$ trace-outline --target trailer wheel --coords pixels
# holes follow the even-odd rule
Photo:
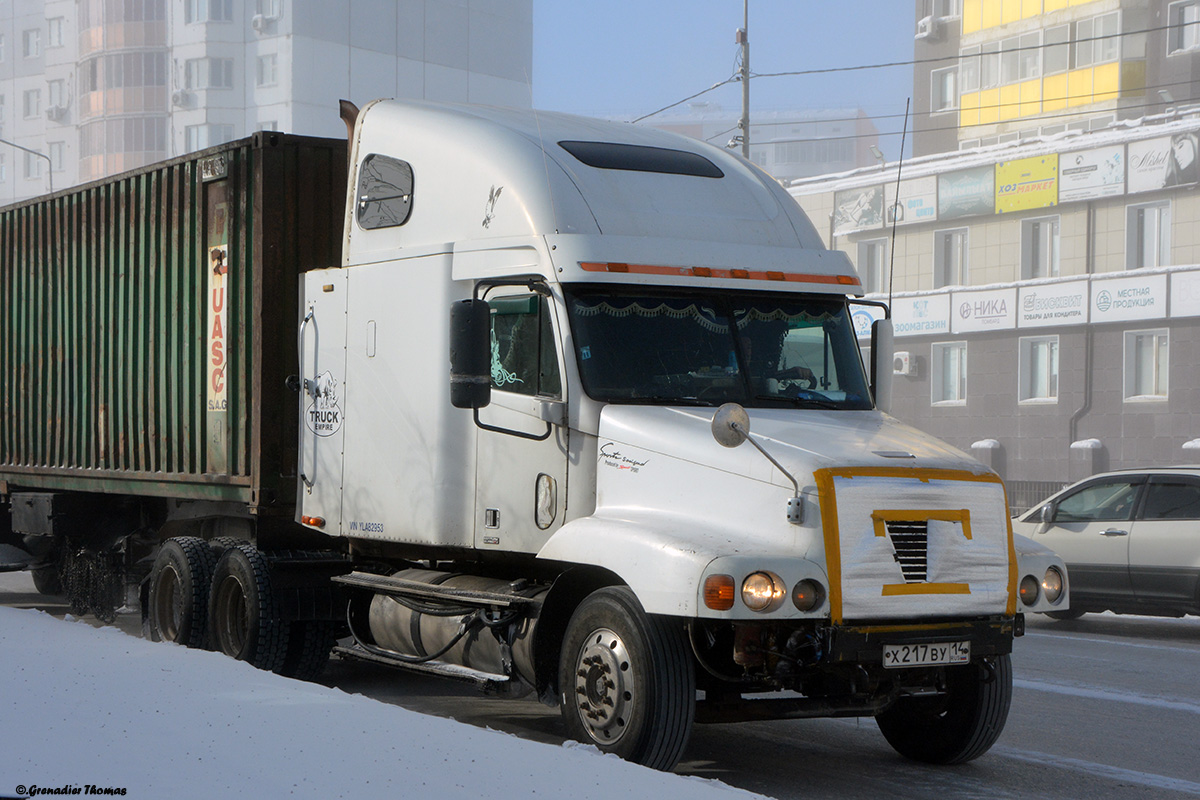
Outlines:
[[[226,550],[217,562],[213,575],[208,618],[211,641],[214,649],[268,671],[279,671],[286,655],[289,626],[279,618],[272,588],[269,565],[264,555],[251,544],[240,544]]]
[[[288,648],[281,667],[276,671],[281,675],[306,681],[314,680],[324,670],[336,639],[335,623],[323,621],[301,621],[291,623],[288,638]]]
[[[624,586],[601,588],[587,597],[576,610],[567,627],[560,656],[559,679],[561,710],[569,736],[631,761],[659,770],[671,770],[681,757],[689,739],[695,710],[696,675],[682,624],[669,618],[647,615],[630,589]]]
[[[902,698],[875,719],[884,736],[897,752],[913,760],[937,764],[954,764],[969,761],[985,753],[995,742],[1004,728],[1012,696],[1012,673],[1010,656],[1006,654],[989,659],[987,663],[975,662],[966,666],[946,668],[947,692],[942,696]]]
[[[161,547],[152,567],[149,579],[148,612],[146,616],[149,638],[153,641],[175,642],[193,648],[200,648],[206,645],[209,588],[216,559],[205,542],[197,537],[178,537],[167,540]]]

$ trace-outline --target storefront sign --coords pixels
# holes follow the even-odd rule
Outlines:
[[[1165,273],[1112,279],[1093,278],[1091,292],[1091,321],[1097,323],[1132,320],[1160,319],[1166,317],[1167,279]]]
[[[884,310],[878,306],[856,305],[852,302],[850,306],[851,310],[851,318],[857,339],[871,338],[872,326],[875,321],[884,317]]]
[[[1054,206],[1058,201],[1058,154],[1047,155],[997,163],[995,169],[995,206],[997,213],[1019,211]]]
[[[1059,182],[1058,203],[1089,200],[1123,194],[1125,186],[1125,159],[1123,145],[1076,152],[1059,154]]]
[[[995,168],[988,166],[938,175],[938,217],[944,219],[975,215],[989,215],[995,212]]]
[[[1089,285],[1087,281],[1072,281],[1070,282],[1022,287],[1019,290],[1017,317],[1018,327],[1027,328],[1079,324],[1087,323],[1088,316]]]
[[[850,232],[883,227],[884,203],[882,185],[864,188],[841,191],[835,194],[834,221],[834,235],[840,235]]]
[[[894,220],[897,225],[904,225],[938,220],[937,197],[937,176],[927,176],[910,180],[901,180],[899,188],[899,203],[896,202],[896,184],[884,184],[885,206],[887,210],[886,224],[890,225]]]
[[[950,293],[935,294],[911,297],[895,298],[892,305],[895,337],[922,335],[945,334],[950,331]]]
[[[1200,316],[1200,270],[1194,271],[1172,273],[1170,281],[1170,299],[1171,303],[1170,312],[1170,317],[1181,317]]]
[[[952,297],[952,331],[958,333],[1014,329],[1016,325],[1017,292],[1015,288],[997,290],[964,292],[953,292]]]
[[[1198,160],[1198,140],[1196,133],[1183,133],[1172,136],[1128,143],[1128,193],[1153,191],[1176,186],[1196,183],[1200,174]]]

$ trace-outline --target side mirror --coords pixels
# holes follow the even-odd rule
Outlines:
[[[453,407],[477,409],[485,407],[490,404],[491,376],[491,313],[489,304],[484,300],[470,299],[457,302],[452,305],[450,317],[450,397]]]
[[[712,420],[711,427],[714,438],[722,446],[730,448],[737,447],[747,440],[750,428],[750,423],[748,414],[742,406],[736,403],[726,403],[718,408]]]
[[[1039,521],[1044,525],[1048,525],[1054,521],[1055,511],[1053,504],[1049,503],[1045,503],[1040,509],[1037,516]]]
[[[873,321],[871,331],[871,387],[877,409],[884,412],[890,411],[892,402],[894,345],[893,323],[889,317]]]

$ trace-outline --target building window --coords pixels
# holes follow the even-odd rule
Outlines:
[[[860,277],[864,283],[864,291],[868,293],[876,293],[885,291],[885,272],[887,239],[880,238],[859,242],[857,246],[858,256],[857,264]]]
[[[1035,31],[1021,36],[1019,40],[1019,80],[1023,81],[1039,77],[1042,73],[1041,31]]]
[[[931,112],[937,112],[950,111],[958,107],[957,77],[957,66],[931,71]]]
[[[233,126],[226,124],[189,125],[185,129],[185,144],[187,153],[224,143],[233,139]]]
[[[37,117],[41,111],[41,93],[40,89],[24,90],[23,97],[23,115],[25,119],[32,119]]]
[[[53,80],[47,82],[48,96],[48,104],[53,107],[65,108],[66,104],[65,93],[65,80]]]
[[[934,343],[931,352],[932,392],[932,403],[937,404],[965,404],[967,387],[967,342]]]
[[[1038,401],[1057,400],[1058,390],[1059,342],[1058,336],[1020,338],[1019,343],[1019,400],[1024,401]]]
[[[270,121],[264,121],[259,123],[258,130],[263,131],[278,131],[279,129],[277,121],[272,120]]]
[[[266,86],[273,86],[277,84],[277,56],[273,54],[257,57],[256,66],[256,84],[261,87]]]
[[[0,183],[6,182],[7,178],[6,154],[0,154]]]
[[[0,34],[0,64],[5,60],[5,39],[4,35]]]
[[[968,229],[961,228],[935,232],[934,275],[934,288],[958,285],[968,285],[968,253]]]
[[[48,145],[48,155],[50,159],[50,169],[52,173],[63,171],[65,162],[65,142],[60,141],[56,142],[50,142]]]
[[[233,15],[232,0],[185,0],[185,23],[224,21],[232,21]]]
[[[44,159],[39,150],[37,153],[24,153],[24,177],[29,180],[40,179],[42,175],[42,170]]]
[[[1126,269],[1149,267],[1166,266],[1170,264],[1170,201],[1127,206],[1126,235]]]
[[[1126,332],[1124,339],[1124,396],[1126,401],[1155,400],[1165,399],[1168,395],[1168,363],[1169,352],[1168,331],[1164,329]]]
[[[22,37],[22,47],[23,57],[29,59],[41,56],[41,31],[37,29],[24,30]]]
[[[233,59],[211,58],[189,59],[185,65],[185,88],[190,90],[205,89],[233,89]]]
[[[1000,82],[1004,85],[1018,81],[1021,55],[1018,49],[1020,45],[1020,37],[1012,37],[1003,40],[1000,44]]]
[[[255,13],[271,19],[276,19],[280,16],[281,10],[281,0],[256,0]]]
[[[1050,217],[1022,220],[1021,247],[1022,279],[1054,277],[1059,276],[1059,242],[1060,234],[1059,217]]]
[[[1043,32],[1044,41],[1043,56],[1043,74],[1049,75],[1066,72],[1070,66],[1069,51],[1070,25],[1065,25],[1046,28]],[[1050,99],[1062,99],[1060,98],[1046,98]]]
[[[1074,68],[1082,68],[1118,60],[1120,51],[1119,21],[1118,12],[1113,12],[1099,16],[1078,21],[1076,25],[1075,58]]]
[[[981,45],[980,72],[980,89],[989,89],[999,86],[1000,80],[1000,61],[999,42]]]
[[[1183,2],[1172,3],[1168,8],[1168,54],[1188,51],[1200,47],[1200,0],[1187,0]]]
[[[64,17],[55,17],[47,20],[48,31],[47,42],[47,48],[58,48],[64,46],[64,36],[63,32],[64,26]]]
[[[966,94],[978,91],[980,87],[980,46],[974,46],[963,49],[960,54],[959,71],[960,92]]]

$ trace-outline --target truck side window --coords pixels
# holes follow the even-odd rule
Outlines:
[[[527,395],[561,397],[561,383],[552,324],[546,299],[536,295],[491,299],[492,317],[491,348],[492,352],[491,374],[493,386],[497,389]]]
[[[407,162],[379,154],[370,154],[364,160],[360,169],[357,190],[357,220],[362,228],[375,229],[399,226],[407,223],[412,210],[413,176],[412,168]]]

